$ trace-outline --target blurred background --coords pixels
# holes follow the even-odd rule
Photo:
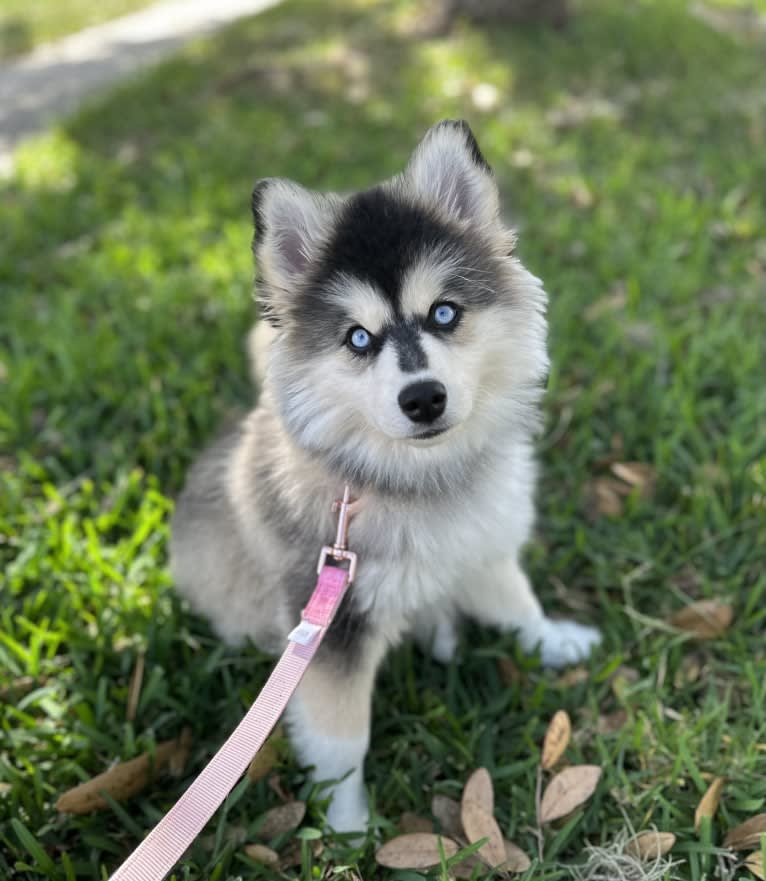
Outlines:
[[[72,0],[0,0],[0,89],[6,146],[0,190],[0,692],[3,744],[0,751],[0,876],[69,878],[60,856],[69,853],[80,879],[114,866],[179,792],[177,783],[143,794],[134,812],[75,819],[58,816],[51,805],[60,791],[192,724],[197,767],[238,719],[269,667],[252,649],[228,655],[174,599],[164,565],[168,513],[190,461],[226,417],[253,402],[242,344],[254,319],[249,194],[260,176],[285,176],[313,189],[360,189],[400,170],[425,130],[444,116],[467,119],[497,176],[507,217],[519,228],[519,255],[549,289],[553,370],[546,404],[539,528],[528,562],[544,599],[603,623],[607,644],[584,677],[561,688],[505,641],[483,633],[479,655],[452,672],[421,668],[412,650],[403,648],[384,673],[375,713],[385,720],[368,769],[380,815],[394,821],[403,810],[424,810],[435,785],[450,793],[472,764],[485,763],[505,782],[497,797],[501,822],[531,854],[537,846],[527,832],[535,780],[527,756],[553,710],[566,705],[585,731],[576,749],[606,764],[609,790],[547,855],[534,878],[560,878],[557,861],[576,859],[586,840],[610,840],[624,816],[688,835],[685,877],[699,879],[715,864],[714,837],[699,843],[690,817],[712,773],[733,779],[724,818],[731,824],[766,805],[764,611],[766,524],[766,16],[765,0],[549,0],[286,0],[255,15],[205,23],[176,42],[166,25],[142,39],[115,34],[95,55],[102,71],[131,70],[98,93],[54,98],[72,113],[33,116],[44,87],[38,44],[149,6],[137,0],[93,4]],[[734,624],[721,643],[690,644],[662,623],[674,610],[699,599],[719,599],[735,609]],[[190,858],[185,879],[256,870],[222,839]],[[124,708],[138,656],[148,659],[141,699],[130,720]],[[251,813],[274,802],[263,781],[248,795]],[[599,715],[620,710],[626,717],[617,731],[598,729]],[[317,858],[320,872],[351,857],[342,848]],[[521,678],[499,679],[493,662],[511,658]],[[305,786],[301,772],[286,759],[284,785]],[[170,16],[178,30],[197,5],[189,0]],[[77,66],[58,59],[50,89]],[[620,665],[633,670],[621,690],[609,686]]]

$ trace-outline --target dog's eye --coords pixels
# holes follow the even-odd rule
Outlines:
[[[361,353],[368,351],[372,344],[372,336],[367,330],[360,326],[357,326],[350,329],[347,335],[347,343],[353,351]]]
[[[433,324],[441,328],[448,328],[455,324],[459,316],[458,308],[450,303],[444,302],[433,304],[429,317]]]

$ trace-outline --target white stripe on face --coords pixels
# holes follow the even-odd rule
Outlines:
[[[443,298],[445,282],[454,268],[453,261],[433,255],[429,255],[418,260],[407,272],[404,278],[401,291],[401,311],[405,317],[423,317],[427,316],[432,305]]]
[[[390,306],[382,296],[378,294],[373,285],[367,282],[349,275],[341,275],[326,291],[325,296],[328,300],[343,308],[349,317],[350,325],[358,324],[374,335],[378,335],[386,324],[392,321],[394,317]]]

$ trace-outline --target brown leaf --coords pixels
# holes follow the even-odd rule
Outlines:
[[[447,796],[437,794],[432,797],[431,811],[434,816],[439,822],[442,832],[454,839],[460,839],[464,838],[464,833],[460,816],[461,810],[459,802]]]
[[[513,873],[526,871],[530,867],[531,862],[528,856],[516,845],[504,838],[504,846],[506,854],[506,860],[500,868],[505,871]]]
[[[764,865],[763,857],[761,852],[756,852],[751,854],[750,854],[744,862],[745,867],[754,875],[762,881],[766,881],[766,869]]]
[[[166,769],[179,751],[188,750],[188,746],[184,745],[185,739],[183,735],[176,739],[157,744],[153,753],[145,753],[131,760],[114,765],[108,770],[62,794],[56,803],[56,809],[63,813],[84,814],[107,808],[108,804],[99,793],[106,792],[116,801],[123,801],[142,791],[160,771]]]
[[[486,869],[484,862],[479,858],[477,854],[472,854],[450,867],[449,872],[450,877],[461,879],[469,879],[473,876],[477,867],[480,871],[478,878]]]
[[[719,636],[728,629],[733,619],[733,610],[730,604],[717,600],[703,600],[691,604],[678,611],[670,618],[669,623],[680,630],[690,633],[698,639],[711,639]]]
[[[303,857],[301,842],[300,840],[292,840],[279,855],[279,869],[283,870],[301,865]],[[313,840],[309,842],[310,850],[314,857],[318,857],[322,852],[324,847],[322,840]]]
[[[568,815],[583,804],[594,792],[602,773],[602,768],[592,765],[580,765],[567,768],[556,775],[547,786],[542,797],[539,820],[541,824],[549,823]]]
[[[638,462],[614,462],[611,466],[612,473],[623,482],[632,488],[638,489],[641,498],[648,498],[653,494],[656,483],[657,475],[656,469],[650,464]]]
[[[245,853],[252,859],[261,864],[272,866],[278,865],[280,860],[278,853],[262,844],[249,844],[244,847]]]
[[[252,760],[247,771],[247,776],[251,782],[256,782],[267,776],[277,763],[278,759],[278,751],[270,737],[258,751]]]
[[[582,683],[588,681],[590,674],[588,670],[584,667],[579,666],[571,668],[561,675],[555,682],[555,686],[560,689],[568,689],[574,686]]]
[[[589,513],[614,517],[622,516],[623,508],[622,496],[626,494],[624,485],[615,479],[599,477],[589,482],[586,487],[586,499]]]
[[[441,860],[439,841],[443,848],[444,854],[447,859],[455,855],[459,849],[457,844],[450,839],[433,834],[415,833],[400,836],[391,840],[377,850],[375,857],[377,863],[385,867],[395,869],[425,869],[440,864]]]
[[[655,861],[670,851],[676,842],[676,836],[671,833],[660,832],[652,830],[637,834],[625,847],[625,852],[643,861]]]
[[[506,861],[506,855],[503,837],[500,829],[492,814],[486,811],[482,805],[472,800],[467,800],[464,795],[461,805],[461,817],[463,828],[470,843],[474,843],[483,838],[488,839],[477,851],[482,860],[492,867],[498,867]]]
[[[623,709],[619,709],[610,713],[599,716],[596,725],[596,729],[597,733],[602,735],[615,733],[622,729],[627,722],[628,716],[627,711]]]
[[[428,819],[407,811],[402,814],[399,821],[398,826],[399,831],[404,834],[413,833],[434,833],[433,823]]]
[[[505,685],[510,686],[518,684],[523,680],[523,675],[517,666],[511,658],[506,656],[503,656],[497,659],[497,667],[502,681]]]
[[[566,711],[558,710],[551,719],[544,739],[540,764],[543,770],[551,770],[557,763],[564,753],[570,741],[572,729],[570,717]]]
[[[766,813],[762,813],[751,818],[728,832],[724,841],[724,846],[738,850],[744,850],[760,847],[760,836],[766,833]]]
[[[703,817],[714,817],[719,804],[723,787],[726,779],[722,777],[715,777],[700,801],[695,811],[695,822],[694,824],[695,832],[699,831],[700,825]]]
[[[486,768],[481,767],[474,771],[466,782],[462,795],[462,802],[471,801],[477,804],[491,816],[494,812],[494,797],[492,780],[490,775]]]
[[[265,813],[264,820],[257,833],[260,839],[269,840],[279,835],[295,829],[302,821],[306,812],[306,804],[301,801],[293,801],[271,809]]]

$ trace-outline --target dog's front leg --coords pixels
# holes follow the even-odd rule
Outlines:
[[[491,565],[484,579],[461,592],[459,603],[465,613],[488,625],[507,631],[515,631],[524,651],[539,649],[544,666],[557,667],[583,660],[602,639],[597,629],[568,620],[555,620],[546,616],[528,578],[515,558],[506,558]]]
[[[302,764],[313,767],[313,778],[317,781],[336,781],[329,791],[332,797],[326,820],[338,832],[366,831],[368,810],[363,778],[363,764],[369,743],[372,689],[378,664],[383,648],[366,639],[364,646],[354,646],[353,655],[323,647],[309,668],[288,707],[287,718],[292,743]]]

